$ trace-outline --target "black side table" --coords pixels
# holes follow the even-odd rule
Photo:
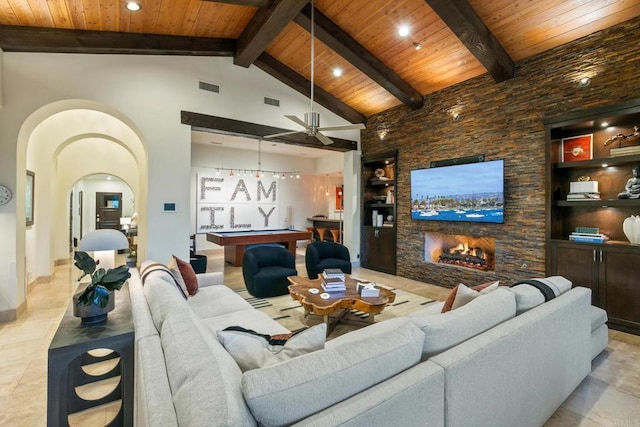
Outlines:
[[[48,354],[48,383],[47,426],[68,426],[68,415],[110,402],[121,399],[121,409],[109,426],[133,426],[134,385],[134,326],[127,283],[120,290],[115,292],[115,309],[109,313],[106,322],[98,325],[86,326],[81,324],[81,319],[73,316],[73,308],[70,304],[49,347]],[[75,387],[112,377],[120,375],[120,382],[113,391],[99,399],[89,401],[81,398],[76,394]],[[83,371],[82,366],[91,363],[111,358],[120,356],[119,363],[110,371],[98,376],[90,376]],[[113,349],[111,356],[95,357],[87,353],[93,349]],[[87,285],[79,286],[78,291]]]

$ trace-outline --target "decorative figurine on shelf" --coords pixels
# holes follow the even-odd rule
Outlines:
[[[622,144],[628,142],[634,142],[640,138],[640,129],[638,126],[634,126],[634,132],[627,135],[620,133],[613,136],[604,141],[604,145],[605,147],[615,142],[619,142],[619,146],[622,147]]]
[[[635,199],[640,198],[640,164],[633,169],[633,177],[628,180],[625,186],[625,191],[618,194],[618,199]]]

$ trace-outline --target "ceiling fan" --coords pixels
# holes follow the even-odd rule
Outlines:
[[[304,121],[296,116],[292,115],[286,115],[284,116],[304,128],[304,130],[296,131],[291,131],[275,134],[265,136],[265,138],[273,138],[281,136],[299,133],[303,132],[310,136],[314,136],[325,145],[333,144],[332,140],[321,132],[322,131],[350,130],[355,129],[365,129],[365,124],[355,124],[338,126],[320,127],[320,116],[318,112],[314,110],[314,43],[315,39],[314,30],[314,7],[313,0],[311,0],[311,66],[310,97],[311,101],[310,108],[310,112],[304,113]]]

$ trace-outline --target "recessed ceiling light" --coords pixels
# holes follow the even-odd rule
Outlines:
[[[415,50],[419,50],[422,49],[422,45],[421,44],[417,42],[413,42],[413,46]]]
[[[398,29],[398,34],[402,37],[406,37],[408,36],[410,31],[408,26],[404,25]]]
[[[601,127],[608,127],[609,124],[606,122],[602,122],[601,125]]]
[[[588,77],[584,77],[579,81],[578,86],[579,88],[583,88],[588,86],[590,85],[591,79]]]
[[[333,71],[333,75],[336,77],[340,77],[342,74],[342,70],[339,68],[334,68]]]
[[[141,6],[138,2],[132,1],[128,1],[125,7],[130,11],[137,11],[141,10]]]

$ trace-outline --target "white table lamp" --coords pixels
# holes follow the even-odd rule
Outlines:
[[[89,232],[83,236],[78,247],[79,251],[93,252],[93,256],[98,264],[98,268],[110,269],[115,267],[115,251],[121,249],[125,249],[129,248],[129,243],[125,235],[120,231],[112,229],[100,229]]]

